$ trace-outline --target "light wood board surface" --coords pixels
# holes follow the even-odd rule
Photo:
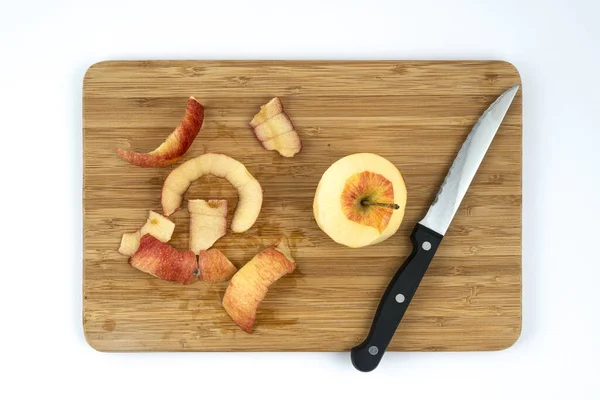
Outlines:
[[[347,351],[365,338],[384,288],[412,248],[408,237],[416,222],[424,216],[460,146],[479,116],[503,91],[521,81],[513,65],[498,61],[416,61],[112,61],[94,64],[85,75],[83,90],[83,221],[84,233],[83,324],[88,343],[101,351]],[[274,283],[259,309],[254,334],[246,334],[231,321],[220,304],[226,285],[197,282],[187,286],[162,281],[128,266],[127,258],[117,252],[122,233],[136,231],[145,221],[149,210],[160,212],[160,193],[164,179],[173,168],[141,168],[130,165],[115,156],[118,146],[147,152],[159,145],[182,119],[188,96],[193,95],[206,107],[205,124],[183,161],[207,152],[221,152],[242,161],[264,188],[264,205],[255,226],[244,234],[229,233],[215,244],[239,267],[282,235],[288,235],[298,270]],[[521,331],[521,214],[522,98],[520,89],[388,350],[392,351],[502,350],[515,342]],[[407,185],[408,198],[405,218],[397,234],[375,246],[352,250],[335,243],[318,228],[312,214],[313,195],[322,174],[336,159],[356,152],[372,152],[387,158],[401,170]],[[260,106],[273,97],[279,95],[303,142],[303,151],[290,160],[262,148],[247,125]],[[230,202],[230,218],[237,201],[235,190],[224,180],[205,176],[191,186],[185,198],[227,198]],[[188,215],[185,207],[171,217],[177,225],[171,243],[182,250],[188,247]]]

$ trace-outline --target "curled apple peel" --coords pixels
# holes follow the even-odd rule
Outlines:
[[[197,278],[198,272],[198,266],[195,254],[191,251],[180,251],[168,244],[163,242],[149,234],[146,234],[141,237],[139,247],[129,260],[130,265],[139,270],[147,273],[163,280],[184,284],[188,284],[192,282]]]
[[[193,97],[189,97],[184,119],[182,121],[160,146],[148,153],[139,153],[118,148],[117,153],[120,158],[134,165],[142,167],[163,167],[171,165],[177,162],[188,150],[202,127],[204,116],[204,107]]]
[[[164,215],[169,216],[179,209],[183,200],[183,196],[192,182],[207,174],[226,179],[238,192],[238,203],[231,224],[232,231],[237,233],[244,232],[252,227],[259,215],[262,206],[263,196],[263,190],[258,181],[251,175],[243,164],[236,160],[223,154],[207,153],[185,162],[172,171],[165,180],[162,191],[161,200]]]
[[[290,253],[286,238],[281,238],[278,243],[264,250],[256,255],[233,275],[225,292],[222,303],[226,312],[241,329],[248,333],[252,332],[256,317],[258,307],[267,294],[269,287],[276,281],[285,275],[293,272],[297,266]]]
[[[284,157],[292,157],[302,150],[302,142],[292,122],[284,109],[280,98],[276,97],[260,107],[260,111],[255,115],[249,124],[253,130],[256,137],[266,150],[274,150]]]

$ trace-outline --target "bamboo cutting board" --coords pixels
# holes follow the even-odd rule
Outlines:
[[[88,343],[100,351],[347,351],[364,339],[386,285],[411,249],[409,233],[425,214],[461,144],[481,113],[506,89],[521,81],[516,69],[506,62],[306,61],[117,61],[94,64],[86,73],[83,89],[83,169],[84,233],[83,324]],[[160,212],[160,193],[165,176],[176,166],[164,168],[138,168],[116,157],[117,146],[147,152],[159,145],[181,120],[190,94],[206,106],[205,124],[183,161],[207,152],[221,152],[241,161],[261,183],[265,196],[262,211],[254,227],[242,235],[230,233],[215,244],[239,267],[282,235],[288,235],[298,270],[274,283],[259,309],[254,334],[245,334],[230,320],[220,304],[226,285],[198,282],[185,286],[158,280],[129,266],[126,258],[117,252],[122,233],[136,231],[145,221],[149,210]],[[519,91],[388,350],[393,351],[502,350],[515,342],[521,331],[521,211],[522,99]],[[334,243],[317,227],[312,214],[312,199],[322,173],[337,159],[356,152],[373,152],[391,160],[403,174],[409,191],[405,218],[397,234],[377,246],[353,250]],[[263,149],[247,125],[260,106],[274,96],[280,96],[302,139],[303,151],[290,160]],[[231,214],[236,204],[236,191],[223,180],[206,176],[192,184],[185,198],[228,198]],[[171,218],[177,224],[171,244],[180,249],[188,249],[188,215],[185,207]]]

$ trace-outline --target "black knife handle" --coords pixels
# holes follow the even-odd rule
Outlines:
[[[411,239],[413,246],[413,250],[390,282],[381,300],[377,310],[369,333],[365,341],[351,350],[351,361],[355,368],[363,372],[368,372],[374,370],[381,360],[399,325],[443,237],[436,232],[418,223],[411,234]]]

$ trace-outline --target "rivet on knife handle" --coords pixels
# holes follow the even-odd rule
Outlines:
[[[369,333],[365,341],[351,350],[351,359],[355,368],[364,372],[369,372],[377,367],[394,335],[443,237],[439,234],[424,226],[417,224],[411,235],[413,251],[390,282],[381,300]]]

